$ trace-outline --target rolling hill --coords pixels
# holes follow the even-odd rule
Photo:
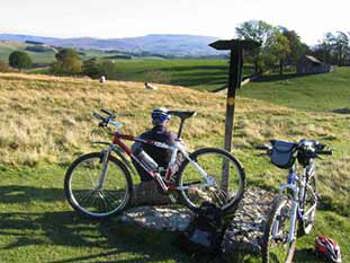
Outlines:
[[[35,52],[26,50],[26,49],[29,45],[26,44],[21,42],[7,41],[0,41],[0,60],[7,62],[10,54],[14,51],[20,50],[23,51],[27,52],[32,59],[34,64],[36,65],[41,64],[48,64],[54,61],[55,59],[55,53],[52,49],[48,49],[43,52]]]
[[[208,44],[218,39],[216,37],[188,35],[167,35],[155,34],[139,37],[112,39],[100,39],[87,37],[83,38],[66,38],[68,39],[58,38],[44,37],[28,35],[4,34],[0,34],[0,40],[7,41],[23,42],[28,41],[33,41],[59,47],[71,47],[83,49],[112,50],[127,52],[139,55],[145,55],[156,54],[161,56],[176,57],[196,57],[223,56],[223,52],[218,52],[208,46]]]

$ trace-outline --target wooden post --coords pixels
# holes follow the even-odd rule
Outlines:
[[[242,48],[237,50],[231,51],[230,59],[229,74],[229,80],[227,94],[226,108],[225,131],[225,137],[224,148],[230,152],[232,147],[233,124],[234,124],[235,103],[236,97],[236,90],[240,88],[242,71],[241,67],[242,59]]]
[[[210,46],[218,50],[230,50],[230,63],[229,70],[228,87],[226,103],[225,135],[224,140],[224,146],[225,150],[231,152],[232,146],[233,129],[234,121],[235,105],[236,95],[236,91],[240,88],[242,76],[243,60],[243,51],[256,48],[260,46],[260,44],[254,41],[248,40],[239,40],[233,39],[231,40],[220,40],[210,44]],[[223,161],[223,169],[221,185],[221,189],[225,192],[227,192],[228,186],[228,179],[229,171],[228,162]]]

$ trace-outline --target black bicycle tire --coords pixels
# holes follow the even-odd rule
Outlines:
[[[65,196],[68,202],[73,209],[81,215],[88,218],[93,219],[105,219],[115,215],[119,214],[127,208],[130,203],[133,193],[133,183],[131,178],[130,173],[125,165],[118,159],[111,155],[109,155],[109,161],[113,162],[115,165],[120,167],[126,179],[128,191],[128,195],[125,204],[121,209],[117,210],[112,213],[108,215],[100,216],[96,216],[86,213],[77,206],[74,202],[71,195],[70,190],[69,191],[70,186],[69,182],[75,168],[82,162],[92,158],[100,158],[101,154],[100,152],[93,152],[82,155],[73,161],[71,165],[68,168],[65,175],[64,184],[64,190]]]
[[[283,195],[277,195],[273,200],[272,207],[268,216],[263,236],[261,250],[262,262],[265,263],[270,263],[269,246],[271,231],[272,225],[276,216],[277,211],[280,207],[284,203],[288,202],[288,199]],[[292,243],[288,252],[288,257],[287,261],[283,262],[279,262],[282,263],[292,263],[293,258],[295,253],[296,242],[296,238]]]
[[[191,153],[189,156],[192,159],[197,157],[202,154],[206,154],[211,152],[216,153],[223,154],[235,163],[236,167],[238,168],[241,184],[235,199],[233,199],[233,202],[225,207],[226,208],[221,208],[222,212],[226,212],[230,211],[231,212],[236,209],[243,196],[245,188],[245,172],[243,167],[238,160],[232,154],[227,151],[223,149],[217,148],[205,147],[207,148],[201,148]],[[180,186],[181,179],[184,171],[189,162],[186,158],[185,161],[181,165],[179,169],[178,175],[176,178],[176,186]],[[187,201],[184,197],[184,192],[179,190],[179,200],[188,207],[191,211],[198,211],[198,207],[194,207],[190,204]]]

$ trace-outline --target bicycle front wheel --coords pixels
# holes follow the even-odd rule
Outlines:
[[[302,236],[310,233],[314,225],[315,215],[316,215],[317,203],[317,197],[316,178],[316,174],[312,174],[312,175],[309,179],[307,184],[305,187],[303,202],[301,203],[301,207],[303,210],[303,217],[299,221],[298,236]]]
[[[291,201],[284,196],[280,195],[275,198],[273,204],[272,209],[267,221],[266,227],[264,232],[262,248],[262,258],[263,263],[292,263],[295,251],[296,243],[295,236],[293,241],[289,242],[288,237],[290,230],[291,222],[290,218],[291,212]]]
[[[177,183],[180,193],[180,198],[187,207],[194,211],[198,210],[201,204],[206,201],[213,203],[225,211],[232,209],[237,205],[243,196],[245,184],[245,173],[240,163],[235,157],[225,150],[216,148],[202,148],[192,153],[190,156],[191,161],[187,160],[184,161],[179,170],[179,175],[177,178]]]
[[[68,169],[65,176],[64,190],[67,199],[72,208],[85,216],[92,218],[99,219],[105,218],[120,212],[127,206],[130,200],[132,192],[132,181],[129,172],[123,163],[119,160],[110,155],[106,167],[103,161],[103,155],[98,152],[94,152],[82,156],[75,160]],[[100,180],[103,173],[105,178]]]

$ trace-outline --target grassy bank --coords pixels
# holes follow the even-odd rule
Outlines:
[[[150,126],[149,113],[154,107],[161,106],[199,111],[199,115],[185,124],[184,138],[190,149],[206,146],[222,146],[224,122],[225,99],[223,95],[196,91],[179,87],[161,85],[158,91],[144,90],[143,83],[129,82],[109,82],[104,85],[90,80],[18,74],[0,74],[0,174],[2,179],[0,184],[1,230],[0,243],[2,247],[0,257],[5,262],[17,262],[25,259],[29,262],[93,262],[105,260],[111,262],[191,262],[190,258],[173,245],[174,236],[168,233],[153,233],[124,226],[120,227],[117,219],[107,223],[93,223],[77,218],[63,199],[62,185],[64,171],[74,157],[92,149],[88,140],[100,138],[110,140],[110,136],[100,131],[91,115],[91,111],[104,107],[122,113],[132,113],[133,117],[121,117],[126,125],[123,132],[137,134]],[[319,161],[318,175],[320,182],[319,187],[322,198],[315,234],[323,233],[336,238],[342,246],[344,261],[349,260],[350,252],[348,248],[350,228],[347,218],[350,214],[349,205],[350,136],[348,131],[350,119],[348,115],[323,112],[306,112],[262,101],[240,96],[237,100],[237,112],[235,125],[234,152],[245,166],[249,184],[274,189],[284,180],[284,172],[271,166],[266,159],[256,156],[253,146],[273,138],[296,140],[304,137],[317,139],[336,148],[335,157]],[[312,236],[300,240],[298,244],[300,262],[318,262],[307,250],[313,246]],[[174,122],[171,128],[175,129],[178,123]],[[138,242],[145,239],[150,242]]]
[[[313,111],[334,111],[350,113],[350,67],[338,67],[336,70],[330,73],[316,75],[304,76],[286,75],[282,77],[276,76],[270,76],[264,77],[261,81],[250,83],[242,89],[239,93],[241,96],[263,100],[269,102],[302,110]]]

